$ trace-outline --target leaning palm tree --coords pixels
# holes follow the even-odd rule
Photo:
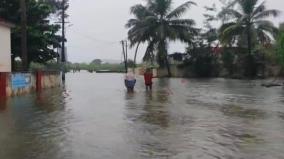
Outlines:
[[[179,40],[183,42],[190,43],[193,37],[193,36],[197,34],[198,30],[194,28],[195,21],[191,19],[182,19],[181,16],[184,15],[187,10],[191,5],[195,5],[195,3],[191,1],[186,2],[175,9],[171,10],[173,4],[172,0],[147,0],[147,4],[143,5],[139,4],[132,7],[130,12],[136,17],[129,20],[125,27],[129,28],[128,37],[131,43],[131,47],[137,45],[136,49],[135,58],[137,54],[138,48],[141,43],[149,43],[144,56],[144,60],[153,59],[154,55],[156,57],[158,62],[162,67],[166,65],[168,71],[168,75],[171,76],[171,73],[168,60],[168,54],[167,50],[169,41],[174,41]]]
[[[279,15],[281,11],[275,10],[266,10],[265,2],[259,3],[259,0],[234,0],[229,6],[224,9],[219,13],[219,17],[228,20],[220,27],[220,39],[223,44],[234,43],[238,42],[238,43],[246,46],[248,50],[248,57],[252,59],[252,50],[256,44],[265,44],[271,42],[272,38],[276,36],[278,30],[271,21],[267,20],[268,17],[275,17]],[[234,9],[236,5],[238,5],[238,9]],[[249,59],[249,64],[251,61]]]

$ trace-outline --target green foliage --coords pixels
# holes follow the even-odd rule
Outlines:
[[[103,70],[109,70],[115,72],[125,72],[125,69],[124,64],[111,64],[105,63],[107,64],[103,64],[99,66],[94,66],[96,71]]]
[[[76,71],[85,70],[91,72],[103,70],[107,70],[113,72],[125,72],[125,70],[124,63],[118,64],[113,64],[105,63],[97,64],[92,62],[90,63],[67,63],[66,65],[66,69],[69,71],[74,70],[72,71]]]
[[[219,68],[218,59],[216,55],[214,55],[214,54],[209,47],[205,47],[205,45],[201,45],[201,46],[191,49],[189,47],[188,52],[188,53],[190,56],[190,58],[185,61],[184,62],[183,66],[186,66],[190,69],[187,71],[193,72],[196,76],[201,77],[210,77],[217,76],[219,72]]]
[[[102,64],[102,60],[100,59],[96,59],[94,60],[90,63],[97,65],[101,65]]]
[[[234,72],[234,61],[235,57],[234,53],[230,50],[226,48],[225,49],[222,55],[223,67],[228,71],[229,75],[232,75]]]
[[[204,23],[204,26],[205,30],[201,33],[200,33],[203,40],[207,40],[206,41],[208,45],[208,46],[212,46],[211,45],[214,41],[218,40],[218,32],[216,28],[215,29],[211,23],[218,20],[217,16],[215,15],[217,11],[216,5],[215,4],[211,7],[205,7],[206,13],[204,14],[203,15],[205,19],[203,23]]]
[[[283,66],[281,67],[284,67],[284,30],[279,36],[277,40],[277,52],[276,50],[277,54],[279,63]]]
[[[278,30],[271,21],[266,19],[270,17],[275,17],[279,15],[281,11],[275,10],[268,10],[266,7],[264,2],[260,4],[260,0],[235,0],[222,10],[219,14],[219,18],[224,19],[224,23],[219,30],[220,34],[220,40],[224,46],[228,45],[231,46],[234,44],[238,44],[239,47],[246,47],[248,55],[246,56],[245,71],[245,75],[253,78],[256,74],[256,69],[254,57],[254,50],[257,45],[264,45],[271,44],[272,40],[277,36]],[[236,4],[239,8],[235,9]]]
[[[129,68],[134,68],[135,66],[135,64],[133,60],[129,59],[128,59],[127,63]]]
[[[239,41],[239,44],[243,44],[242,47],[245,46],[249,48],[248,53],[253,53],[251,48],[257,44],[264,44],[271,43],[271,37],[276,37],[278,29],[275,27],[271,21],[267,20],[267,18],[272,16],[275,17],[279,15],[281,11],[275,10],[270,10],[266,9],[265,3],[258,4],[259,0],[236,0],[226,7],[219,13],[218,17],[225,20],[226,23],[223,24],[220,29],[220,39],[223,44],[233,44]],[[237,4],[239,9],[233,8]],[[241,42],[245,40],[245,45]]]
[[[42,63],[31,62],[29,66],[29,70],[32,71],[32,72],[41,70],[42,71],[61,71],[62,69],[62,68],[66,70],[66,67],[62,67],[62,64],[58,63],[54,61],[50,61],[44,64]]]
[[[26,0],[27,10],[27,35],[28,55],[29,63],[32,62],[44,63],[58,57],[58,55],[55,50],[61,47],[60,43],[62,40],[61,36],[57,35],[57,33],[60,29],[60,25],[54,24],[50,21],[50,17],[55,14],[59,10],[55,5],[59,5],[58,2],[50,0]],[[0,0],[0,16],[13,23],[17,26],[12,29],[12,48],[13,58],[21,56],[21,37],[20,22],[21,22],[19,9],[19,0]]]
[[[31,62],[29,68],[30,71],[36,71],[41,70],[45,70],[46,66],[45,68],[45,65],[38,63]]]
[[[191,19],[182,19],[181,16],[183,16],[190,6],[195,4],[194,2],[188,1],[176,8],[172,10],[173,0],[147,0],[147,4],[143,5],[139,4],[132,7],[130,12],[136,17],[129,20],[125,27],[129,28],[128,37],[131,43],[131,46],[141,43],[147,42],[148,44],[144,58],[144,60],[153,60],[154,56],[155,56],[160,66],[169,66],[167,59],[168,52],[167,49],[168,45],[168,41],[173,41],[180,40],[187,43],[192,41],[193,36],[197,34],[197,29],[194,28],[195,22]],[[168,72],[170,76],[170,71],[168,68]]]

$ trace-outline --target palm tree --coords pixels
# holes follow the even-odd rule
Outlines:
[[[145,53],[144,60],[153,59],[155,51],[156,53],[157,60],[161,67],[167,65],[168,75],[171,76],[171,73],[168,60],[168,54],[167,50],[169,41],[174,41],[179,40],[183,42],[190,43],[193,37],[193,36],[197,34],[198,30],[194,28],[195,21],[191,19],[182,19],[181,16],[184,15],[187,10],[191,5],[195,5],[195,3],[191,1],[186,2],[175,9],[171,10],[173,2],[172,0],[147,0],[147,4],[145,5],[140,4],[136,5],[131,8],[131,13],[136,17],[129,20],[126,26],[129,30],[128,35],[132,47],[136,45],[138,46],[136,48],[135,59],[137,54],[138,48],[141,43],[148,43],[148,45]]]
[[[280,39],[279,37],[280,41],[280,44],[283,49],[284,49],[284,23],[281,23],[279,27],[280,35]]]
[[[279,35],[277,41],[277,53],[279,61],[282,66],[282,70],[284,67],[284,23],[282,23],[279,28]]]
[[[225,43],[225,44],[238,42],[239,44],[244,42],[247,47],[248,51],[248,63],[252,63],[252,50],[256,44],[266,44],[271,42],[272,37],[276,36],[278,30],[271,21],[267,20],[268,17],[275,17],[279,15],[281,11],[275,10],[266,10],[265,2],[259,3],[259,0],[234,0],[229,6],[224,9],[219,13],[219,18],[226,19],[226,23],[221,26],[220,31],[220,37],[221,42]],[[238,9],[233,8],[238,4]],[[248,74],[252,75],[250,69]]]

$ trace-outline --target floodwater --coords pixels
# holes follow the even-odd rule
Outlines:
[[[123,74],[100,74],[78,73],[76,74],[68,74],[65,88],[47,90],[42,93],[12,98],[6,101],[0,101],[0,159],[284,159],[284,89],[280,87],[270,88],[264,88],[260,86],[261,81],[245,81],[218,79],[155,79],[153,92],[146,92],[144,87],[142,78],[139,78],[135,93],[127,93],[123,85]]]

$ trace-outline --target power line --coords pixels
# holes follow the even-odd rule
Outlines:
[[[114,41],[110,41],[101,39],[95,38],[92,36],[88,35],[84,33],[78,32],[76,29],[75,31],[76,33],[82,37],[83,37],[90,40],[102,43],[112,45],[117,44],[121,41],[120,40]]]

